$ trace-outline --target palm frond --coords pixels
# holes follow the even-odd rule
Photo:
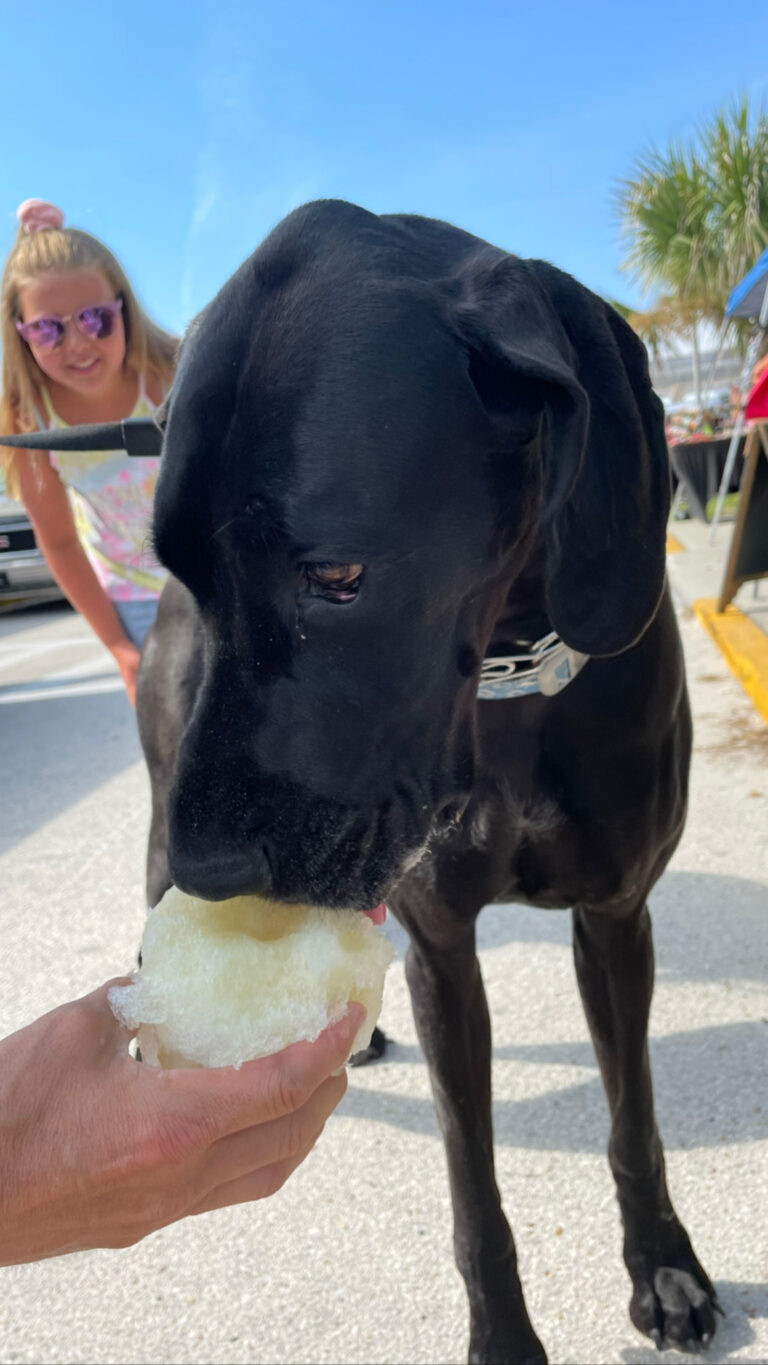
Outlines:
[[[633,278],[650,300],[643,325],[663,328],[677,309],[681,325],[690,327],[703,320],[721,324],[730,288],[745,274],[768,243],[768,115],[763,107],[753,108],[745,94],[714,112],[687,145],[674,140],[664,149],[650,146],[637,156],[628,175],[614,186],[614,208],[626,254],[620,268]]]

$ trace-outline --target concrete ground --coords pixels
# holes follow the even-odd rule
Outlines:
[[[718,606],[735,527],[727,522],[716,529],[692,519],[671,523],[668,538],[668,561],[670,578],[680,606],[692,609],[714,642],[727,665],[744,689],[758,714],[768,725],[768,579],[755,579],[742,584],[731,603],[721,612]]]
[[[385,1062],[351,1073],[348,1093],[307,1162],[274,1199],[175,1225],[130,1251],[91,1253],[0,1271],[0,1362],[47,1362],[457,1362],[467,1358],[464,1290],[452,1263],[450,1209],[443,1154],[404,983],[401,931],[388,924],[400,953],[388,976],[382,1023],[395,1041]],[[651,899],[658,963],[651,1032],[658,1111],[673,1198],[727,1311],[707,1360],[768,1362],[768,1232],[768,730],[683,601],[680,616],[696,723],[691,812],[683,843]],[[148,818],[148,791],[130,712],[108,658],[72,613],[46,613],[0,620],[0,767],[7,787],[0,826],[1,924],[0,1035],[132,965],[142,929],[143,850]],[[494,1021],[496,1146],[499,1182],[516,1235],[530,1314],[553,1362],[647,1362],[681,1358],[657,1351],[630,1326],[626,1311],[629,1283],[621,1262],[619,1223],[606,1161],[606,1108],[577,995],[567,915],[502,906],[485,910],[479,925],[480,954]]]
[[[718,598],[722,587],[734,526],[732,521],[724,522],[713,531],[711,526],[693,518],[669,523],[669,532],[680,544],[683,552],[669,556],[670,575],[681,602],[689,607],[700,598]],[[768,634],[768,579],[750,581],[742,585],[734,599],[734,605],[764,632]]]
[[[713,531],[711,526],[691,517],[684,521],[670,521],[670,533],[678,542],[683,553],[670,555],[670,575],[679,598],[688,607],[701,598],[719,598],[734,531],[734,521],[725,521]],[[734,605],[762,631],[768,634],[768,579],[754,579],[742,585],[734,599]]]

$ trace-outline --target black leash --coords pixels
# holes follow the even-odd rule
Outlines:
[[[163,434],[152,418],[131,418],[118,422],[80,425],[61,429],[48,429],[31,433],[0,436],[0,446],[30,449],[90,451],[123,449],[130,456],[156,456],[161,454]]]

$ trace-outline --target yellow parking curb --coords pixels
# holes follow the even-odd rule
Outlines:
[[[729,604],[722,613],[716,611],[716,599],[704,598],[694,602],[693,609],[700,621],[720,650],[729,667],[747,692],[759,714],[768,724],[768,636],[735,606]]]
[[[666,553],[670,554],[683,552],[684,548],[683,546],[675,536],[668,532],[667,531],[666,544]]]

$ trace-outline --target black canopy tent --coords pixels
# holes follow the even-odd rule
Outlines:
[[[720,484],[716,506],[712,521],[711,540],[714,541],[725,497],[728,490],[744,427],[746,402],[752,385],[752,374],[757,358],[760,341],[768,325],[768,247],[750,271],[731,292],[725,310],[725,319],[746,318],[755,320],[755,326],[748,346],[740,381],[740,397],[738,414],[732,435]]]
[[[749,419],[752,423],[745,446],[740,502],[717,606],[718,612],[724,612],[742,585],[752,580],[757,593],[757,579],[768,577],[768,409],[766,405],[766,381],[764,376],[757,385],[752,382],[759,346],[768,326],[768,248],[753,268],[733,291],[728,301],[726,318],[744,317],[756,320],[742,375],[739,413],[720,488],[718,510],[722,505],[729,472],[735,459],[735,449],[741,429]]]

